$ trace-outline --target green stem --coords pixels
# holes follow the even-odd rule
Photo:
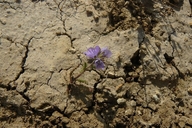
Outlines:
[[[82,72],[73,79],[73,81],[77,81],[75,80],[77,79],[89,68],[94,64],[94,60],[90,65],[85,68]]]

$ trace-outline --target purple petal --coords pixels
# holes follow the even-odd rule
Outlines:
[[[104,62],[99,59],[96,59],[95,61],[95,65],[96,69],[100,69],[104,70],[105,68],[105,64],[103,63]]]
[[[112,53],[111,52],[108,48],[102,48],[101,51],[103,55],[103,56],[108,58],[111,57]]]
[[[99,46],[97,46],[94,48],[92,47],[87,50],[84,54],[88,57],[92,59],[96,57],[97,57],[101,50]]]

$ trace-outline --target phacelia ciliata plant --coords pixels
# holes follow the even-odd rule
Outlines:
[[[87,56],[87,61],[83,63],[82,67],[82,71],[77,75],[75,77],[73,73],[80,65],[80,64],[70,72],[70,81],[68,89],[69,92],[70,90],[70,86],[75,84],[77,80],[78,81],[80,80],[78,79],[84,72],[89,70],[89,71],[94,69],[99,70],[104,70],[106,66],[105,63],[105,59],[111,57],[112,53],[108,48],[101,48],[98,46],[95,47],[91,47],[87,49],[88,50],[83,53]]]

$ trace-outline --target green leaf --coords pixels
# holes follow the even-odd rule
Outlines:
[[[86,80],[78,79],[77,80],[78,82],[88,84],[88,82]]]
[[[83,71],[85,71],[87,67],[87,63],[85,62],[84,61],[83,67]]]

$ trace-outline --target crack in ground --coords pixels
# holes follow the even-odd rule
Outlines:
[[[46,83],[44,84],[46,84],[51,88],[55,90],[61,94],[63,93],[61,91],[57,89],[49,83],[52,78],[52,77],[54,73],[55,72],[51,72],[51,74],[48,79]]]
[[[24,68],[28,55],[29,49],[29,45],[32,40],[34,37],[31,37],[28,42],[26,46],[24,46],[26,50],[23,58],[21,64],[21,70],[13,81],[15,81],[19,79],[21,75],[25,72],[25,66]]]
[[[49,85],[49,83],[51,79],[54,72],[51,72],[51,74],[49,78],[48,79],[46,84]]]
[[[73,43],[72,43],[75,39],[76,38],[72,39],[71,35],[68,34],[66,29],[65,26],[65,20],[67,20],[62,18],[63,14],[62,13],[66,14],[67,16],[67,14],[63,12],[62,7],[60,7],[60,6],[63,1],[61,1],[58,3],[57,4],[56,0],[54,0],[54,1],[57,6],[59,10],[59,15],[61,15],[57,18],[62,22],[63,26],[63,30],[66,32],[62,33],[58,33],[57,36],[61,35],[65,35],[70,38],[71,42],[71,47],[74,48]],[[64,3],[66,2],[65,0]],[[64,5],[64,4],[63,3],[63,5]]]
[[[55,0],[54,1],[57,6],[59,10],[59,15],[61,15],[57,18],[63,23],[63,31],[64,29],[65,33],[60,33],[56,34],[59,36],[60,35],[65,35],[69,37],[71,41],[71,47],[74,48],[75,48],[73,45],[73,41],[77,40],[75,39],[77,38],[71,38],[73,37],[69,34],[68,34],[65,25],[66,27],[66,23],[65,23],[68,17],[69,18],[71,16],[76,17],[71,14],[70,15],[64,12],[63,10],[63,6],[64,6],[66,1],[62,2],[64,1],[60,1],[59,3],[55,2],[57,1]],[[77,12],[77,7],[82,6],[80,5],[84,5],[85,4],[80,4],[78,5],[79,6],[75,5],[76,9],[76,13],[81,13],[85,11],[85,10],[81,12]],[[91,31],[95,31],[97,33],[102,34],[100,33],[99,32],[95,30],[91,30]],[[62,18],[64,15],[67,16],[65,19]],[[91,33],[90,32],[89,30],[86,34],[83,35],[87,35],[87,33]],[[107,33],[106,34],[104,33],[101,35],[106,35]],[[100,37],[99,39],[95,42],[99,41]],[[87,5],[86,5],[84,6],[89,6]]]
[[[0,3],[4,4],[8,4],[10,8],[15,10],[19,9],[23,11],[21,7],[20,8],[20,4],[18,8],[17,6],[16,8],[10,4],[15,4],[12,2],[4,1],[0,1]],[[17,1],[19,0],[16,0],[16,3],[19,3]]]
[[[88,107],[88,111],[84,112],[87,114],[94,110],[94,108],[96,104],[97,100],[96,102],[96,93],[98,93],[97,85],[102,81],[100,80],[94,84],[94,86],[92,96],[92,101],[90,107]]]

